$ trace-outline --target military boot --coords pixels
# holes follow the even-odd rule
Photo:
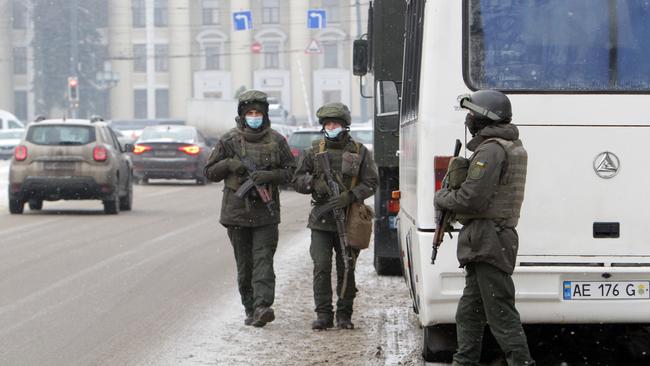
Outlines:
[[[354,329],[354,325],[351,321],[351,315],[343,313],[337,313],[336,317],[337,327],[340,329],[350,329],[348,330]]]
[[[312,322],[312,329],[315,330],[323,330],[334,327],[333,320],[333,315],[331,314],[323,313],[319,313],[317,314],[317,318],[316,320]]]
[[[246,310],[246,317],[244,321],[244,324],[248,326],[252,325],[252,324],[254,320],[254,311],[252,310]]]
[[[274,312],[272,308],[268,307],[258,307],[254,312],[252,325],[256,327],[262,327],[268,323],[272,322],[275,318]]]

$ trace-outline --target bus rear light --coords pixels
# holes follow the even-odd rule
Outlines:
[[[177,149],[187,154],[190,155],[196,155],[200,153],[201,149],[199,146],[195,145],[185,145],[187,146],[182,146]]]
[[[93,158],[94,160],[99,162],[103,162],[107,160],[107,151],[105,147],[101,146],[96,146],[93,150]]]
[[[139,155],[147,151],[153,150],[152,149],[152,147],[147,145],[136,144],[134,147],[133,153]]]
[[[14,153],[14,157],[16,161],[23,161],[27,159],[27,147],[23,145],[20,145],[16,147]]]
[[[442,182],[447,172],[450,160],[452,159],[452,156],[434,156],[434,172],[435,192],[442,188]]]
[[[401,192],[399,191],[392,191],[391,194],[391,199],[388,201],[387,206],[387,210],[389,214],[398,214],[400,209],[400,202]]]

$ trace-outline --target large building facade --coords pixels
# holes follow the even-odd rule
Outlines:
[[[356,120],[362,117],[358,78],[352,75],[352,41],[365,31],[367,2],[352,0],[107,0],[107,21],[99,26],[106,49],[105,70],[116,79],[106,88],[106,114],[113,119],[148,118],[185,118],[187,101],[193,98],[209,98],[232,99],[244,89],[253,88],[263,90],[276,99],[300,122],[312,121],[316,109],[325,102],[339,101],[350,105]],[[36,112],[34,105],[34,53],[31,47],[32,31],[29,0],[0,0],[0,109],[10,110],[23,119],[31,119]]]

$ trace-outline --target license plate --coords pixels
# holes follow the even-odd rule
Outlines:
[[[154,151],[154,156],[167,157],[172,157],[176,156],[176,151]]]
[[[75,168],[75,163],[73,162],[46,162],[44,166],[45,170],[74,170]]]
[[[650,299],[650,281],[563,281],[563,296],[564,300],[615,300],[638,299]]]

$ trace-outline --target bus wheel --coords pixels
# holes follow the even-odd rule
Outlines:
[[[456,339],[455,324],[441,324],[437,325],[423,327],[423,342],[422,355],[425,361],[430,362],[439,362],[450,363],[457,346]]]

